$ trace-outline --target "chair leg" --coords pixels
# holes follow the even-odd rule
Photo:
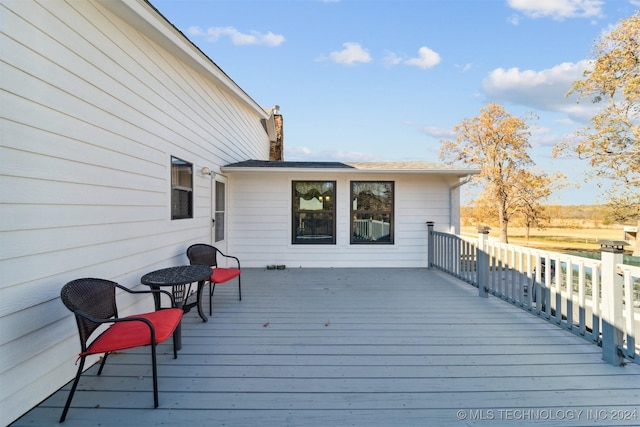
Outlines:
[[[152,362],[153,381],[154,395],[154,407],[156,408],[159,406],[158,391],[157,373],[156,352],[156,348],[155,337],[154,337],[151,344]]]
[[[77,387],[80,377],[82,373],[85,362],[86,356],[82,356],[79,365],[77,373],[75,378],[69,395],[62,413],[61,417],[59,421],[60,423],[64,422],[73,397]]]
[[[210,280],[209,284],[210,292],[210,317],[212,314],[212,297],[215,290],[215,282],[211,282]]]
[[[242,300],[241,293],[241,275],[239,275],[238,278],[238,286],[239,298],[240,302]]]
[[[105,365],[107,358],[110,353],[105,353],[102,358],[102,360],[99,369],[97,373],[98,376],[101,375],[103,368]]]
[[[172,337],[173,344],[174,358],[175,359],[177,359],[177,349],[178,351],[177,340],[174,338],[176,337]]]

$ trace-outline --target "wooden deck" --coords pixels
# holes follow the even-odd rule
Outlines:
[[[295,269],[279,270],[245,269],[243,273],[243,300],[238,302],[236,284],[219,285],[214,296],[214,316],[204,324],[193,310],[183,319],[183,347],[175,361],[172,357],[170,343],[162,344],[159,369],[160,407],[153,410],[148,348],[112,355],[101,377],[95,377],[96,366],[83,376],[64,426],[190,425],[243,426],[405,426],[520,425],[534,422],[538,425],[640,425],[640,366],[613,367],[601,361],[600,348],[496,298],[480,299],[475,288],[439,272],[422,269]],[[17,421],[14,426],[48,426],[56,424],[68,392],[68,385]]]

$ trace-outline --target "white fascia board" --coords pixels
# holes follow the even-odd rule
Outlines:
[[[144,0],[95,0],[102,6],[113,13],[146,36],[189,65],[198,70],[219,84],[226,91],[253,109],[264,119],[269,119],[269,114],[262,108],[206,55],[149,3]]]
[[[277,141],[277,133],[275,125],[275,120],[274,115],[272,112],[266,120],[266,127],[267,133],[271,142],[273,142]]]
[[[221,171],[226,174],[241,173],[260,173],[258,174],[271,173],[277,174],[302,173],[331,174],[392,174],[396,175],[403,174],[426,175],[454,175],[460,177],[479,174],[480,170],[470,169],[444,169],[422,170],[379,169],[324,168],[301,168],[279,167],[226,167],[222,166]]]

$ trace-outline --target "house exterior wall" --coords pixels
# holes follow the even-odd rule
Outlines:
[[[245,173],[229,172],[230,197],[229,202],[229,229],[233,238],[229,243],[229,252],[242,260],[242,265],[248,267],[264,267],[268,265],[285,265],[289,268],[310,267],[426,267],[427,253],[427,221],[435,221],[437,230],[449,231],[449,205],[450,187],[459,181],[458,175],[438,175],[361,173],[283,172],[266,171]],[[350,243],[350,181],[395,181],[395,242],[391,245],[385,244],[371,245]],[[336,244],[301,245],[292,243],[292,184],[294,180],[336,180]],[[459,214],[453,216],[454,221],[459,222]]]
[[[251,158],[268,159],[269,141],[261,122],[269,116],[240,90],[143,0],[78,1],[74,2],[11,0],[0,3],[3,30],[0,36],[3,60],[0,64],[2,146],[0,150],[0,184],[1,192],[0,256],[0,426],[8,424],[74,377],[79,344],[74,319],[58,298],[65,282],[80,277],[99,277],[114,280],[126,286],[138,286],[142,274],[161,267],[187,263],[185,251],[190,243],[211,241],[211,177],[198,173],[203,166],[218,171],[221,165]],[[170,221],[170,156],[175,156],[194,164],[194,219]],[[152,307],[135,305],[127,298],[124,312]]]

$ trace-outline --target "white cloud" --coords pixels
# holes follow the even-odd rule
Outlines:
[[[576,125],[575,121],[568,117],[560,119],[559,119],[555,121],[557,124],[565,126],[574,126]]]
[[[371,62],[371,57],[367,50],[362,47],[359,43],[351,42],[343,43],[344,50],[339,51],[335,51],[330,53],[330,59],[337,63],[352,65],[357,62],[366,63]]]
[[[472,69],[473,65],[472,63],[468,63],[464,65],[456,64],[455,66],[456,68],[461,69],[462,73],[465,73]]]
[[[306,158],[311,155],[311,151],[308,147],[300,146],[295,146],[291,147],[285,145],[285,153],[287,160],[300,160]]]
[[[394,66],[399,64],[402,63],[402,58],[392,52],[388,52],[385,57],[384,60],[385,65],[390,66]]]
[[[421,128],[422,132],[430,136],[438,138],[452,138],[456,136],[455,131],[451,128],[445,128],[434,126],[425,126]]]
[[[301,146],[289,147],[285,146],[285,158],[289,161],[328,161],[345,162],[349,161],[356,162],[367,162],[379,160],[374,154],[353,151],[333,150],[326,150],[318,152],[313,151],[307,147]]]
[[[529,142],[535,147],[552,147],[563,138],[564,135],[554,134],[551,129],[547,127],[531,126],[530,128],[531,136]]]
[[[431,68],[440,63],[441,62],[441,58],[439,54],[426,46],[422,46],[418,51],[418,57],[410,58],[402,57],[392,52],[388,52],[384,59],[385,66],[394,66],[402,64],[410,66],[415,66],[424,69]],[[470,67],[470,63],[466,65]],[[468,69],[466,67],[464,71]]]
[[[492,100],[527,106],[546,111],[562,112],[577,120],[584,121],[591,117],[597,107],[587,101],[577,103],[577,99],[574,95],[565,97],[575,81],[583,78],[583,73],[590,65],[590,61],[584,60],[577,63],[563,63],[541,71],[499,68],[492,71],[483,82],[483,92]]]
[[[432,68],[433,67],[441,62],[441,58],[439,54],[431,49],[423,45],[418,51],[418,57],[409,59],[404,61],[405,65],[416,66],[422,69]]]
[[[192,36],[202,36],[206,34],[206,32],[201,28],[197,26],[192,26],[187,28],[187,34],[191,35]]]
[[[563,20],[569,18],[576,18],[599,17],[603,15],[602,7],[604,3],[602,0],[508,0],[508,5],[512,8],[531,18],[538,18],[549,17],[556,20]],[[518,24],[516,19],[515,24]]]
[[[221,37],[226,36],[236,45],[265,45],[271,47],[279,46],[281,44],[285,41],[285,36],[272,33],[274,32],[261,33],[257,31],[252,31],[249,33],[243,33],[232,27],[209,27],[206,31],[201,28],[196,26],[188,27],[187,34],[194,36],[207,36],[207,40],[211,42],[217,42]]]
[[[382,60],[385,66],[390,67],[402,64],[409,66],[415,66],[424,69],[431,68],[440,63],[441,59],[439,54],[431,49],[423,46],[418,51],[418,57],[410,58],[403,57],[393,52],[386,52]],[[357,42],[347,42],[343,44],[344,49],[340,51],[335,51],[330,53],[328,58],[322,56],[316,59],[316,61],[326,61],[327,59],[340,64],[352,65],[356,63],[370,63],[373,59],[369,52]],[[469,68],[465,68],[465,71]]]

